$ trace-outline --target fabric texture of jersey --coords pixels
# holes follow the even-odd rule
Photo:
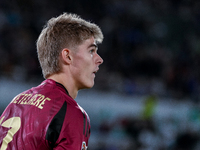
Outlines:
[[[47,79],[38,86],[30,89],[16,96],[12,101],[7,107],[3,113],[0,118],[0,150],[47,150],[51,149],[56,150],[87,150],[88,141],[90,136],[90,122],[89,118],[87,114],[77,103],[74,99],[69,96],[67,91],[64,86],[50,79]]]

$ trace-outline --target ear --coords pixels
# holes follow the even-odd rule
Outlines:
[[[71,50],[70,50],[66,48],[62,50],[61,53],[62,60],[65,62],[63,63],[70,64],[72,60],[71,52],[72,54]]]

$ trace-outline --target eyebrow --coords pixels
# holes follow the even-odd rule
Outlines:
[[[95,47],[97,50],[98,48],[99,47],[95,44],[92,44],[88,46],[88,48]]]

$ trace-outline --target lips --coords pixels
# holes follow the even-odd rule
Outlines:
[[[97,73],[99,69],[97,69],[92,73],[96,74]]]
[[[99,68],[97,69],[93,72],[94,77],[95,77],[97,72],[98,72]]]

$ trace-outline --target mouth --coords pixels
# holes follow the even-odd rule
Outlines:
[[[95,75],[97,73],[99,69],[98,69],[93,72]]]
[[[95,76],[99,69],[98,69],[93,72],[94,76]]]

